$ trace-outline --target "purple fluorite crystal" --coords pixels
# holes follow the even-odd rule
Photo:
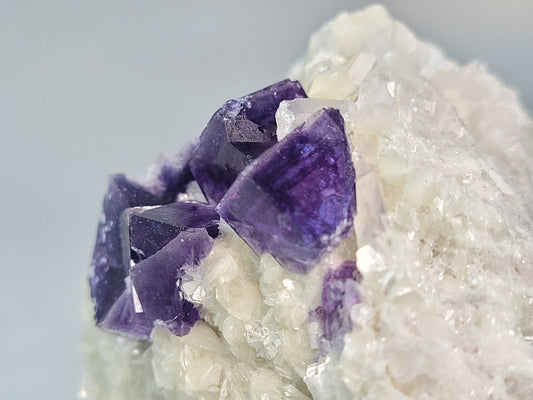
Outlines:
[[[117,330],[144,339],[148,338],[154,321],[161,320],[177,333],[185,332],[187,324],[193,325],[198,312],[192,309],[192,305],[179,298],[180,294],[165,292],[168,296],[165,305],[175,302],[176,314],[170,317],[168,311],[157,313],[152,310],[148,313],[135,308],[135,300],[139,299],[135,287],[130,284],[130,269],[133,264],[152,265],[151,272],[157,276],[153,279],[146,272],[143,276],[152,282],[157,278],[160,283],[167,279],[167,286],[172,285],[175,289],[180,269],[188,265],[196,265],[199,258],[205,256],[212,246],[212,238],[218,234],[218,216],[213,206],[193,202],[172,204],[149,208],[142,207],[159,205],[169,201],[168,193],[176,190],[170,183],[160,195],[156,195],[139,184],[129,180],[123,175],[116,175],[110,178],[109,188],[104,200],[104,215],[99,227],[89,278],[91,293],[95,303],[95,319],[98,324],[106,329]],[[175,273],[168,275],[168,268],[173,268]],[[187,239],[190,235],[194,235],[194,239]]]
[[[98,227],[96,243],[91,264],[92,268],[89,278],[92,296],[95,301],[97,323],[101,321],[114,303],[125,289],[124,278],[128,275],[129,259],[125,260],[120,229],[120,217],[127,208],[141,206],[148,206],[162,204],[162,199],[144,188],[140,185],[128,179],[123,174],[112,176],[109,181],[109,186],[103,204],[103,218]]]
[[[130,280],[128,276],[126,279],[127,283],[126,288],[114,303],[104,318],[99,324],[102,328],[112,331],[118,331],[129,336],[145,340],[149,340],[151,332],[153,328],[154,321],[144,313],[135,311],[134,299]]]
[[[209,201],[214,204],[218,203],[243,169],[268,148],[277,142],[276,133],[275,113],[281,101],[307,96],[298,82],[288,80],[284,80],[247,96],[226,102],[213,116],[201,135],[199,144],[192,156],[190,163],[191,172]]]
[[[154,254],[173,239],[180,233],[190,228],[206,228],[215,238],[218,233],[218,225],[219,217],[213,206],[195,202],[177,202],[166,205],[147,209],[132,209],[129,218],[129,235],[123,235],[123,239],[129,239],[129,247],[132,261],[136,263]]]
[[[308,121],[263,154],[241,174],[218,205],[219,213],[256,253],[269,252],[286,268],[299,272],[307,272],[331,245],[336,244],[352,227],[355,210],[355,173],[344,129],[344,120],[337,109],[325,109],[314,114]]]
[[[338,349],[342,346],[342,339],[345,333],[351,330],[352,326],[352,322],[350,316],[351,307],[361,301],[358,289],[358,284],[361,280],[361,275],[354,261],[346,261],[338,268],[327,272],[323,279],[322,288],[321,306],[315,309],[311,314],[311,318],[319,322],[322,329],[322,334],[325,339]]]
[[[161,204],[169,203],[175,201],[178,194],[185,192],[188,183],[194,180],[189,165],[192,154],[197,145],[195,141],[185,146],[183,150],[176,154],[168,155],[162,155],[150,169],[148,175],[147,184],[151,191],[158,194],[163,201]]]
[[[208,255],[217,236],[220,214],[257,253],[270,252],[285,268],[304,273],[314,266],[321,256],[340,241],[351,228],[355,210],[355,174],[344,129],[344,122],[338,110],[324,109],[315,114],[282,141],[277,144],[275,113],[281,101],[306,96],[299,83],[285,80],[242,98],[226,102],[214,115],[202,134],[198,144],[175,156],[161,158],[150,171],[144,184],[132,181],[121,175],[112,176],[103,206],[104,216],[99,226],[89,281],[95,305],[95,318],[99,326],[148,341],[154,324],[162,325],[177,335],[185,335],[199,318],[199,310],[183,296],[180,283],[185,270],[196,266]],[[339,269],[326,273],[321,306],[311,313],[321,324],[326,339],[332,341],[349,325],[346,315],[349,305],[358,300],[355,263],[346,262]],[[195,179],[212,205],[195,202],[177,202],[178,195],[192,189],[187,185]]]
[[[205,229],[189,229],[179,235],[151,257],[141,261],[132,268],[131,272],[132,286],[134,294],[132,300],[138,313],[142,313],[152,322],[158,321],[175,334],[181,336],[189,332],[193,325],[199,318],[199,313],[192,303],[184,299],[181,289],[181,278],[183,274],[183,268],[187,266],[197,266],[201,259],[208,255],[212,247],[212,239]]]

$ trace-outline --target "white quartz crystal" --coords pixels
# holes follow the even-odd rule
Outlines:
[[[87,326],[85,379],[79,398],[99,400],[154,399],[522,399],[533,399],[533,152],[533,125],[514,94],[478,63],[461,66],[449,60],[437,48],[416,38],[405,26],[391,19],[383,7],[375,6],[356,13],[343,13],[322,27],[312,38],[307,55],[292,69],[291,78],[300,80],[310,98],[282,103],[276,115],[280,140],[318,108],[337,107],[343,115],[356,169],[358,213],[353,234],[306,275],[286,271],[268,254],[259,257],[225,224],[210,255],[183,279],[185,297],[201,306],[202,319],[187,336],[175,337],[163,328],[155,328],[151,347]],[[350,310],[353,329],[345,335],[342,349],[327,348],[320,339],[320,328],[307,317],[320,303],[322,276],[346,259],[355,260],[363,277],[359,289],[363,300]],[[191,187],[191,198],[197,198],[198,190]]]

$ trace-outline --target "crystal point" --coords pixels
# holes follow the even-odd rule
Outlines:
[[[147,190],[139,184],[128,179],[125,175],[120,174],[110,177],[108,190],[105,196],[103,204],[103,217],[98,228],[96,243],[93,256],[89,280],[92,295],[95,300],[97,322],[101,322],[107,312],[125,289],[124,279],[127,275],[128,263],[124,256],[125,252],[123,248],[120,229],[120,219],[123,212],[129,207],[148,206],[161,204],[161,198]]]
[[[201,135],[199,144],[192,156],[190,163],[191,172],[210,202],[217,204],[243,169],[262,153],[277,142],[276,131],[275,113],[281,101],[307,96],[297,81],[284,80],[254,93],[235,100],[229,100],[215,113]]]
[[[199,228],[214,229],[218,226],[219,218],[213,206],[195,202],[177,202],[170,204],[143,210],[133,211],[129,219],[129,244],[134,261],[137,262],[152,255],[163,247],[182,232],[190,228]]]
[[[352,227],[355,210],[355,174],[344,129],[344,121],[336,109],[324,109],[315,114],[286,138],[267,151],[239,177],[218,206],[219,213],[251,247],[256,253],[269,252],[285,267],[300,272],[307,272],[329,247],[334,244]]]
[[[100,325],[104,329],[112,331],[119,331],[128,336],[145,340],[149,340],[153,325],[153,321],[145,314],[141,312],[136,312],[132,290],[130,287],[123,291],[104,318]]]
[[[135,270],[143,271],[145,265],[152,266],[151,270],[159,275],[155,278],[148,273],[140,274],[149,281],[141,282],[135,277],[136,284],[141,289],[155,280],[175,288],[179,268],[189,265],[197,265],[200,257],[204,257],[210,248],[212,239],[218,235],[218,227],[219,217],[213,206],[195,202],[179,202],[158,206],[168,200],[166,194],[158,196],[137,183],[129,180],[123,175],[111,176],[109,188],[104,200],[104,215],[99,227],[89,279],[92,295],[95,305],[95,320],[104,329],[119,331],[127,335],[147,340],[155,321],[160,319],[176,333],[187,331],[197,318],[198,313],[191,305],[174,299],[181,298],[181,292],[171,293],[167,291],[158,297],[167,295],[166,301],[175,304],[174,317],[168,317],[169,313],[155,310],[157,303],[150,303],[145,296],[146,291],[142,292],[144,302],[149,304],[148,308],[151,312],[140,312],[135,305],[141,297],[134,286],[129,285],[131,265],[142,265]],[[168,268],[173,268],[173,274],[165,274]]]

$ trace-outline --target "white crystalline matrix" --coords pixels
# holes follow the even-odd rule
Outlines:
[[[404,25],[391,19],[383,7],[375,6],[356,13],[343,13],[322,27],[312,38],[307,55],[292,69],[291,77],[300,81],[310,98],[283,102],[276,114],[279,140],[315,111],[324,107],[338,108],[343,116],[356,170],[358,214],[355,218],[355,236],[350,237],[306,275],[284,270],[269,254],[258,257],[225,225],[209,256],[182,280],[186,298],[202,307],[202,321],[185,337],[174,336],[163,328],[154,329],[151,345],[138,343],[88,326],[85,343],[86,367],[80,398],[117,400],[136,399],[478,399],[533,399],[533,125],[514,94],[478,63],[461,66],[449,60],[435,47],[416,38]],[[347,259],[355,259],[362,276],[359,286],[361,301],[350,309],[351,328],[340,347],[326,347],[319,339],[319,329],[308,316],[320,304],[321,282],[327,270]]]

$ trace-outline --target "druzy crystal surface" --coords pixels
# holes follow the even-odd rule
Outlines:
[[[180,155],[159,160],[140,184],[121,176],[112,177],[97,240],[89,283],[100,329],[93,324],[94,304],[87,305],[86,362],[82,398],[120,400],[139,399],[259,399],[533,399],[533,163],[533,124],[515,95],[477,62],[462,66],[446,58],[439,49],[418,39],[381,7],[371,7],[360,12],[342,14],[322,27],[311,39],[308,53],[292,68],[290,79],[226,104],[214,115],[199,141]]]
[[[257,254],[270,253],[283,265],[294,271],[305,272],[312,268],[332,243],[340,241],[352,227],[355,210],[355,173],[344,129],[344,120],[337,109],[324,109],[314,114],[282,141],[271,148],[249,167],[242,174],[220,202],[218,209],[221,215],[250,246]]]

